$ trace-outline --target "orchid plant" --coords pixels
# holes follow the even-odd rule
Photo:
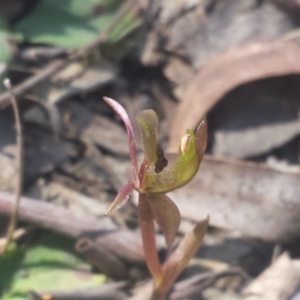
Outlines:
[[[105,215],[110,213],[124,205],[133,191],[137,191],[139,195],[138,209],[145,259],[149,270],[154,280],[154,288],[152,300],[164,300],[173,283],[197,251],[200,246],[208,225],[208,218],[198,223],[192,231],[186,234],[177,247],[168,258],[164,264],[160,264],[155,239],[155,221],[161,229],[168,247],[173,245],[181,219],[180,213],[176,205],[166,194],[187,184],[197,173],[206,148],[207,140],[207,124],[206,119],[202,120],[195,132],[188,130],[181,140],[177,158],[172,166],[167,167],[168,162],[165,157],[162,149],[157,142],[158,119],[155,111],[150,109],[142,111],[137,117],[144,153],[144,158],[138,170],[137,153],[133,128],[130,120],[125,110],[119,103],[112,99],[104,97],[105,102],[112,107],[121,118],[127,129],[130,156],[133,172],[134,181],[131,181],[120,190]]]

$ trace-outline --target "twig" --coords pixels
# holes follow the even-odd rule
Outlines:
[[[19,215],[19,219],[30,223],[36,225],[41,228],[48,229],[73,238],[77,239],[83,236],[91,238],[97,243],[104,245],[108,251],[114,254],[126,262],[136,266],[144,265],[144,258],[140,235],[141,232],[118,229],[116,225],[108,218],[98,219],[88,214],[80,213],[80,214],[71,212],[67,209],[39,200],[35,200],[25,197],[21,197]],[[10,215],[14,208],[14,200],[13,195],[6,193],[0,191],[0,213]]]
[[[23,177],[23,139],[21,122],[17,102],[14,93],[13,93],[11,84],[9,79],[5,79],[4,84],[8,91],[9,92],[13,108],[15,119],[17,138],[17,169],[17,180],[15,194],[15,205],[7,232],[6,237],[6,242],[0,251],[0,254],[4,254],[9,243],[11,239],[17,225],[20,203],[20,199],[22,191]]]
[[[119,179],[116,175],[115,172],[112,171],[111,167],[107,164],[104,156],[91,140],[88,138],[83,138],[83,142],[86,144],[87,148],[91,155],[95,157],[96,162],[107,174],[114,189],[117,191],[122,187],[122,184]]]
[[[213,272],[209,271],[205,273],[195,275],[194,278],[189,278],[181,282],[176,283],[172,292],[170,296],[170,300],[178,300],[195,296],[200,294],[206,289],[214,284],[218,280],[223,277],[230,276],[237,276],[241,277],[243,281],[249,280],[249,276],[241,269],[238,267],[232,267],[230,269],[218,272]]]
[[[90,238],[84,237],[85,238],[80,238],[77,242],[75,246],[76,251],[84,256],[90,264],[94,266],[105,274],[115,279],[124,279],[128,278],[128,268],[121,259],[117,257],[112,253],[103,245],[96,243]]]
[[[50,64],[42,71],[30,77],[15,87],[14,87],[13,91],[16,97],[20,96],[21,95],[48,78],[49,77],[57,72],[65,66],[68,62],[69,61],[61,60],[55,60]],[[10,104],[10,94],[9,92],[5,92],[0,95],[0,108],[3,108]]]
[[[77,51],[70,55],[69,59],[63,60],[56,60],[51,63],[42,71],[37,74],[32,76],[15,87],[13,91],[16,97],[21,95],[48,78],[59,71],[69,63],[70,61],[82,58],[82,56],[87,55],[93,51],[95,47],[106,42],[110,32],[111,32],[122,18],[133,8],[134,4],[138,4],[136,0],[127,0],[115,15],[105,30],[102,31],[94,41],[82,49]],[[8,92],[4,92],[4,93],[0,95],[0,108],[3,108],[9,105],[10,95]]]
[[[61,119],[59,111],[55,103],[48,103],[40,98],[34,95],[30,94],[26,94],[24,97],[29,100],[38,104],[43,107],[43,109],[47,112],[50,122],[51,127],[53,132],[53,137],[55,141],[55,142],[59,142],[59,136],[61,124]]]
[[[239,276],[244,281],[248,281],[249,279],[248,275],[244,271],[237,267],[234,267],[218,272],[207,271],[207,272],[196,274],[188,278],[175,283],[167,299],[171,300],[175,300],[188,299],[196,297],[198,299],[203,291],[207,288],[211,286],[219,279],[223,277],[230,276]],[[151,299],[152,289],[153,289],[154,281],[152,280],[145,284],[136,292],[134,296],[129,298],[129,300],[136,300],[143,299],[147,300]],[[159,294],[158,297],[154,299],[159,300]]]

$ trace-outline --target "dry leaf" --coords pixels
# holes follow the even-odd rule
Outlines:
[[[285,145],[297,137],[300,132],[300,128],[299,117],[297,113],[297,108],[299,105],[299,93],[300,75],[273,78],[257,81],[238,87],[226,95],[213,109],[209,115],[209,127],[212,128],[211,135],[213,142],[211,149],[213,156],[239,158],[250,157],[261,155]],[[298,150],[298,145],[295,141],[295,147],[289,151],[296,159]]]
[[[281,41],[269,43],[257,43],[234,48],[225,53],[220,55],[205,66],[191,82],[176,113],[172,128],[169,147],[173,152],[177,147],[178,141],[187,128],[194,129],[200,121],[215,104],[228,92],[241,84],[260,79],[277,76],[300,73],[300,64],[299,59],[300,44],[292,41]]]
[[[56,103],[73,95],[86,93],[101,87],[111,82],[115,77],[116,73],[116,69],[110,64],[102,62],[91,66],[84,65],[80,63],[74,62],[65,67],[64,69],[50,79],[33,88],[32,93],[42,99],[47,99],[47,103],[52,104]]]
[[[248,286],[244,289],[243,294],[246,296],[245,299],[250,300],[288,300],[294,293],[300,285],[300,259],[291,259],[287,253],[283,253],[278,259]]]
[[[82,140],[86,142],[92,143],[98,145],[115,154],[124,156],[128,156],[127,136],[125,130],[120,126],[108,118],[95,113],[90,110],[85,106],[73,101],[72,102],[64,101],[61,106],[62,115],[69,114],[70,118],[68,122],[65,122],[68,127],[75,128],[80,132]]]
[[[210,225],[227,229],[236,230],[247,236],[256,237],[275,242],[288,242],[295,238],[300,236],[300,201],[299,197],[300,191],[300,174],[283,173],[261,165],[230,160],[213,159],[212,157],[205,157],[201,163],[200,170],[193,180],[186,186],[169,194],[177,205],[181,213],[182,217],[198,221],[209,215],[210,219]]]

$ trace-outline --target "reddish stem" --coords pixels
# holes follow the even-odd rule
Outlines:
[[[155,232],[154,221],[149,204],[148,203],[147,196],[144,194],[139,194],[139,203],[138,208],[140,220],[140,224],[142,235],[143,246],[145,258],[148,268],[155,281],[155,286],[159,285],[160,281],[161,281],[163,276],[162,267],[159,261],[156,244],[155,237]]]
[[[154,290],[152,295],[151,296],[151,300],[164,300],[166,299],[167,293],[165,292],[161,292]]]

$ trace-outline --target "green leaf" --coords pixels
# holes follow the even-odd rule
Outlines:
[[[114,0],[66,0],[62,1],[42,0],[31,13],[15,25],[14,30],[21,33],[25,41],[33,43],[41,43],[48,44],[60,47],[77,49],[85,46],[92,42],[99,34],[103,30],[108,26],[117,10],[122,5],[122,1]],[[112,42],[116,42],[127,34],[132,30],[141,24],[141,20],[137,17],[129,14],[120,21],[120,26],[117,26],[109,39]]]
[[[148,202],[155,220],[161,229],[165,238],[167,246],[170,247],[173,245],[181,220],[181,216],[179,211],[176,205],[167,195],[163,194],[149,194],[147,198],[148,198]]]
[[[10,294],[6,294],[2,296],[1,300],[32,300],[32,298],[28,295],[24,294],[12,293],[8,293]]]
[[[10,43],[10,38],[12,41],[12,39],[8,33],[4,31],[0,30],[0,50],[1,48],[0,55],[0,63],[9,63],[12,58],[13,54],[13,47]]]
[[[4,19],[0,18],[0,93],[3,89],[4,91],[3,80],[5,79],[6,75],[6,70],[13,57],[16,50],[18,36],[10,33],[9,28],[7,23]]]
[[[19,268],[24,256],[24,251],[19,250],[16,245],[12,243],[10,243],[4,255],[0,257],[0,274],[5,274],[5,276],[1,275],[0,276],[0,289],[5,289],[9,288],[14,276],[18,272]]]
[[[116,43],[142,24],[141,18],[139,18],[131,13],[128,13],[116,26],[112,31],[109,36],[108,39],[108,43]]]
[[[27,299],[27,292],[30,290],[62,290],[97,286],[105,281],[105,276],[91,273],[91,267],[74,253],[73,248],[73,242],[65,238],[60,237],[54,235],[44,236],[32,247],[25,251],[17,248],[10,249],[5,256],[0,259],[0,268],[1,274],[5,274],[5,276],[0,276],[0,285],[5,291],[2,299]]]

